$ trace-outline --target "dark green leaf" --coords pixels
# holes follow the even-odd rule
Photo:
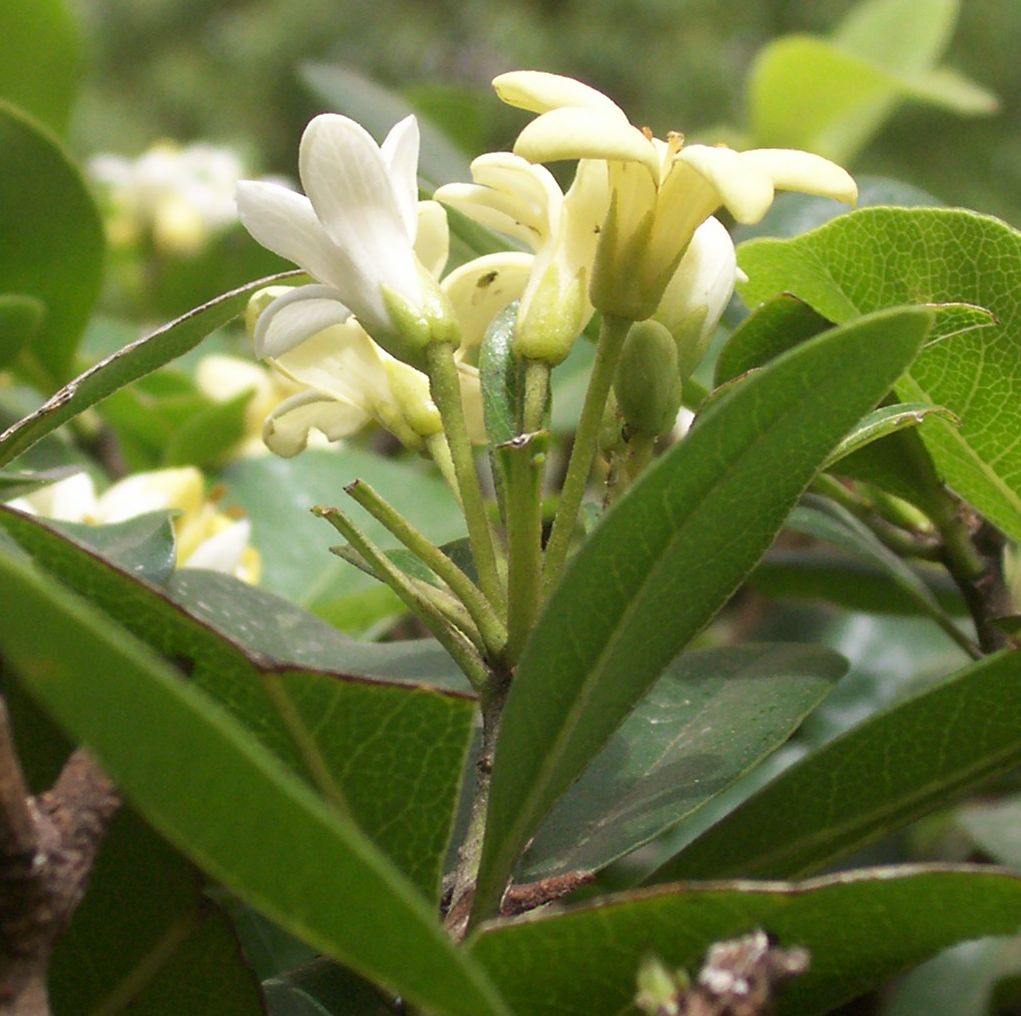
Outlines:
[[[513,353],[512,343],[517,317],[518,305],[516,301],[497,315],[489,326],[480,351],[479,366],[486,430],[490,445],[495,446],[511,440],[518,433],[517,410],[519,399],[519,364]]]
[[[749,578],[749,583],[763,595],[775,599],[822,600],[850,610],[871,613],[909,615],[928,612],[928,607],[923,611],[914,592],[905,592],[884,568],[870,567],[850,558],[809,551],[774,551],[765,557]],[[913,570],[914,575],[924,583],[942,610],[955,615],[967,613],[958,589],[943,570],[923,573]]]
[[[25,110],[52,130],[62,134],[66,125],[79,78],[81,44],[75,21],[64,0],[6,0],[0,9],[0,97]]]
[[[530,881],[578,870],[597,870],[628,851],[644,843],[695,810],[784,742],[845,671],[847,663],[834,653],[805,646],[749,645],[683,653],[668,669],[550,814],[525,854],[518,881]]]
[[[802,490],[846,431],[881,398],[918,351],[932,320],[930,311],[911,308],[879,315],[824,334],[787,353],[719,399],[704,412],[688,437],[663,456],[605,516],[554,592],[525,649],[508,700],[497,750],[478,896],[485,907],[494,906],[522,848],[556,800],[600,749],[663,669],[722,606],[766,550]]]
[[[811,871],[951,801],[1021,762],[1021,698],[1015,693],[1021,674],[1021,653],[1013,652],[987,658],[927,690],[891,706],[800,760],[657,871],[652,881],[710,877],[790,877]]]
[[[992,311],[997,323],[928,346],[896,388],[900,399],[944,406],[962,420],[959,427],[938,418],[927,419],[918,430],[942,475],[953,488],[1010,535],[1021,539],[1021,445],[1016,439],[1020,418],[1014,402],[1003,393],[1021,388],[1021,359],[1016,331],[1021,304],[1021,234],[1000,221],[963,210],[875,208],[844,215],[811,234],[791,240],[758,240],[742,246],[739,260],[751,278],[742,291],[753,302],[783,290],[793,291],[827,319],[843,322],[876,309],[905,302],[966,302]]]
[[[9,238],[0,251],[0,291],[36,298],[45,308],[45,315],[31,345],[25,351],[37,372],[56,385],[68,377],[74,352],[99,291],[105,243],[100,216],[82,178],[59,143],[45,130],[19,110],[0,101],[0,235]]]
[[[364,981],[349,971],[325,960],[318,960],[306,966],[265,982],[264,989],[269,1016],[392,1016],[394,1010],[382,1000],[379,993]]]
[[[186,1011],[209,1012],[224,1016],[256,1016],[264,1012],[258,982],[244,963],[232,928],[224,913],[203,894],[200,877],[191,864],[153,832],[133,811],[126,809],[119,814],[105,838],[85,896],[67,933],[60,937],[49,970],[50,999],[56,1016],[101,1012],[147,1016],[177,1016]]]
[[[959,423],[955,415],[943,407],[920,403],[897,403],[881,407],[864,417],[836,448],[823,467],[828,470],[849,456],[896,432],[920,425],[928,416],[939,416],[953,424]]]
[[[617,1016],[632,1012],[637,967],[649,953],[695,974],[709,945],[763,928],[782,946],[807,948],[812,956],[809,970],[784,987],[779,1004],[779,1016],[813,1016],[824,1013],[872,988],[897,971],[917,963],[949,945],[982,935],[1013,933],[1021,923],[1021,878],[1001,869],[964,866],[904,866],[843,873],[802,883],[737,883],[687,884],[610,897],[548,916],[539,914],[500,926],[484,927],[469,950],[488,970],[514,1011],[529,1016]]]
[[[305,940],[421,1006],[457,1016],[506,1016],[505,1006],[467,956],[457,950],[433,914],[432,908],[351,822],[344,820],[276,761],[235,719],[92,605],[0,550],[0,588],[6,606],[0,636],[0,649],[30,691],[58,721],[93,750],[126,795],[152,824],[215,878]]]
[[[301,272],[289,272],[256,281],[222,296],[162,327],[99,362],[55,393],[37,410],[0,434],[0,465],[5,464],[62,424],[117,390],[166,364],[194,347],[208,335],[243,311],[252,293],[276,282],[299,277]]]
[[[363,828],[427,895],[435,897],[458,798],[461,772],[471,733],[474,707],[466,693],[437,687],[452,684],[456,667],[434,642],[365,644],[347,640],[331,627],[285,602],[223,574],[185,569],[177,573],[164,590],[136,578],[43,521],[0,509],[0,521],[38,561],[190,673],[192,681],[226,708],[293,772],[339,808],[347,808]]]

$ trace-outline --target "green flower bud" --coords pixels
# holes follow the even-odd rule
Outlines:
[[[627,426],[633,431],[655,437],[671,429],[681,405],[681,382],[678,370],[677,347],[671,334],[664,326],[653,320],[646,320],[633,325],[625,340],[613,387],[620,412]]]
[[[424,297],[418,304],[413,304],[385,285],[381,286],[382,297],[394,328],[385,335],[370,333],[373,339],[384,349],[398,359],[420,370],[425,369],[425,350],[431,343],[444,343],[457,346],[460,342],[460,331],[456,315],[448,299],[432,276],[424,269],[419,267]]]

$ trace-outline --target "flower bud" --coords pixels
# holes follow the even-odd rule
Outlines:
[[[677,347],[669,331],[655,320],[646,320],[633,325],[624,342],[614,384],[618,407],[627,427],[633,431],[652,436],[667,432],[673,425],[681,404],[681,381],[678,372]]]
[[[433,277],[419,265],[422,299],[414,303],[384,284],[380,290],[393,327],[384,334],[380,334],[363,320],[361,324],[381,347],[399,360],[423,371],[426,365],[425,349],[432,343],[443,343],[455,346],[460,343],[460,331],[456,314],[447,297]]]
[[[553,368],[566,358],[583,326],[587,311],[584,289],[584,269],[572,278],[564,278],[564,271],[554,262],[549,265],[534,291],[523,296],[513,340],[513,347],[516,354],[522,358],[541,361]]]

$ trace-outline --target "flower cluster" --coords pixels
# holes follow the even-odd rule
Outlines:
[[[374,419],[410,447],[426,447],[444,428],[424,372],[428,347],[435,343],[452,346],[473,441],[483,441],[475,352],[495,314],[517,299],[514,351],[524,360],[560,364],[595,311],[629,322],[654,319],[674,338],[678,380],[690,374],[704,353],[739,276],[733,243],[714,213],[723,207],[737,222],[754,223],[766,213],[778,188],[856,201],[856,186],[845,170],[813,154],[783,150],[747,151],[685,143],[680,133],[661,140],[633,125],[614,101],[578,80],[527,70],[500,75],[493,83],[503,101],[538,114],[517,137],[513,151],[484,154],[471,164],[473,182],[441,186],[432,202],[417,200],[418,127],[412,116],[397,124],[381,145],[346,116],[316,116],[302,137],[299,164],[304,196],[270,182],[243,182],[237,192],[242,222],[260,243],[302,267],[313,283],[260,295],[249,317],[257,353],[301,389],[271,412],[263,433],[269,448],[287,456],[302,449],[312,428],[336,441]],[[445,274],[449,240],[444,204],[526,248],[476,258]],[[543,163],[578,159],[574,181],[565,193]]]

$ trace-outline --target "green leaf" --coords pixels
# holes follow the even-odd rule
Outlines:
[[[523,653],[508,700],[495,759],[487,832],[477,897],[486,908],[495,906],[519,853],[550,808],[599,750],[663,669],[722,606],[766,550],[795,501],[842,435],[879,400],[916,354],[932,321],[929,311],[911,308],[879,315],[808,341],[722,396],[703,413],[687,438],[665,454],[605,516],[554,592]]]
[[[1002,393],[1021,388],[1021,361],[1015,323],[1021,310],[1021,234],[998,220],[958,209],[881,209],[866,209],[841,217],[811,233],[792,240],[755,240],[741,246],[740,263],[752,279],[741,288],[745,298],[754,302],[781,291],[792,291],[828,319],[844,323],[859,315],[907,301],[944,303],[961,301],[989,309],[997,322],[928,346],[896,388],[900,399],[944,406],[961,420],[960,427],[935,417],[925,421],[918,431],[944,479],[961,495],[1015,539],[1021,539],[1021,445],[1015,440],[1021,420],[1014,403]]]
[[[959,423],[957,417],[944,407],[921,403],[898,403],[878,408],[862,419],[859,423],[840,443],[823,466],[828,471],[847,457],[896,432],[919,425],[929,416],[939,416],[953,424]]]
[[[207,336],[243,311],[252,293],[268,285],[302,276],[300,272],[288,272],[255,281],[217,298],[147,335],[94,365],[51,396],[40,408],[0,434],[0,465],[5,464],[62,424],[119,389],[163,366],[193,348]]]
[[[928,613],[928,606],[924,610],[913,592],[905,592],[884,568],[867,566],[853,559],[809,551],[773,551],[765,557],[749,578],[749,583],[764,596],[775,599],[822,600],[857,612],[905,615]],[[966,611],[959,591],[944,571],[923,572],[912,571],[926,586],[944,611],[958,616]]]
[[[81,44],[76,24],[64,0],[6,0],[0,9],[0,97],[21,108],[59,134],[65,129],[78,82],[80,66]]]
[[[345,114],[357,120],[380,142],[395,124],[416,110],[406,99],[348,67],[318,63],[305,63],[300,68],[300,77],[308,88],[333,111]],[[468,161],[463,152],[424,116],[418,114],[421,137],[421,152],[419,164],[419,174],[430,192],[445,183],[471,179]]]
[[[868,528],[841,506],[821,498],[807,496],[801,505],[793,511],[787,522],[787,529],[825,541],[859,562],[883,571],[893,582],[902,594],[914,604],[916,611],[932,619],[958,642],[968,646],[968,641],[940,606],[934,594],[918,575],[894,552],[882,544]]]
[[[45,305],[36,298],[20,294],[1,294],[0,299],[0,369],[9,366],[23,349],[29,344],[41,327],[46,311]]]
[[[896,703],[796,763],[654,873],[651,881],[711,877],[791,877],[816,869],[951,801],[1021,762],[1021,701],[1015,692],[1021,672],[1021,653],[1013,652],[990,657],[963,670],[922,693]]]
[[[649,953],[695,974],[709,945],[763,928],[782,946],[807,948],[812,956],[809,970],[785,986],[778,1005],[779,1016],[810,1016],[825,1013],[947,946],[982,935],[1013,933],[1021,922],[1021,878],[1004,870],[965,866],[906,866],[849,872],[801,883],[685,884],[607,898],[551,915],[536,914],[517,921],[484,927],[469,952],[484,965],[514,1011],[531,1016],[611,1016],[632,1012],[637,967]]]
[[[479,367],[486,431],[491,447],[510,441],[518,434],[517,417],[519,375],[518,364],[513,352],[512,341],[517,318],[518,302],[515,301],[498,314],[490,324],[480,350]]]
[[[393,1010],[370,985],[347,970],[325,960],[318,960],[287,974],[264,982],[264,990],[269,1016],[392,1016]]]
[[[337,538],[334,530],[308,511],[314,504],[335,504],[345,484],[358,477],[371,485],[435,543],[442,544],[464,535],[464,520],[447,485],[418,461],[390,459],[348,446],[337,451],[311,450],[290,461],[271,456],[238,460],[227,467],[220,476],[229,489],[223,503],[241,505],[252,524],[252,539],[263,558],[262,586],[317,613],[338,599],[372,587],[373,581],[328,551]],[[358,524],[379,545],[392,543],[392,536],[376,521],[367,517]]]
[[[508,1012],[486,979],[446,935],[428,904],[352,823],[341,818],[284,768],[231,716],[93,606],[0,550],[0,587],[5,605],[0,648],[31,693],[74,735],[90,746],[126,795],[153,825],[215,878],[305,940],[421,1006],[457,1016],[486,1016]],[[125,722],[140,736],[125,737]]]
[[[928,69],[941,57],[950,43],[958,16],[960,0],[859,0],[831,35],[832,40],[844,50],[905,71],[920,71]]]
[[[288,768],[338,808],[348,810],[362,828],[427,896],[437,897],[442,864],[457,805],[463,764],[473,726],[474,705],[448,656],[432,641],[366,645],[346,639],[331,627],[287,603],[223,574],[186,569],[176,573],[165,588],[157,588],[93,552],[84,541],[99,533],[60,533],[55,525],[0,508],[0,523],[45,567],[190,673],[192,682],[219,702]]]
[[[67,932],[59,938],[49,969],[49,989],[55,1013],[111,1012],[153,1016],[178,1016],[185,1011],[201,1011],[232,1016],[256,1016],[264,1012],[258,982],[243,960],[233,928],[224,913],[203,894],[201,878],[192,865],[158,836],[130,809],[123,809],[110,828],[89,879],[88,890]]]
[[[45,315],[31,345],[25,351],[35,372],[56,385],[70,374],[73,355],[99,291],[105,245],[102,220],[80,174],[54,136],[17,109],[0,101],[0,235],[8,238],[0,253],[0,291],[34,298],[45,307]]]
[[[195,414],[182,426],[174,430],[166,444],[163,457],[165,465],[194,465],[206,468],[222,462],[245,435],[246,429],[246,410],[255,390],[250,389],[233,398],[220,402],[215,401]]]
[[[530,881],[574,871],[597,870],[648,840],[696,810],[786,740],[846,670],[846,662],[834,653],[805,646],[749,645],[683,653],[667,670],[549,815],[525,854],[518,882]]]

